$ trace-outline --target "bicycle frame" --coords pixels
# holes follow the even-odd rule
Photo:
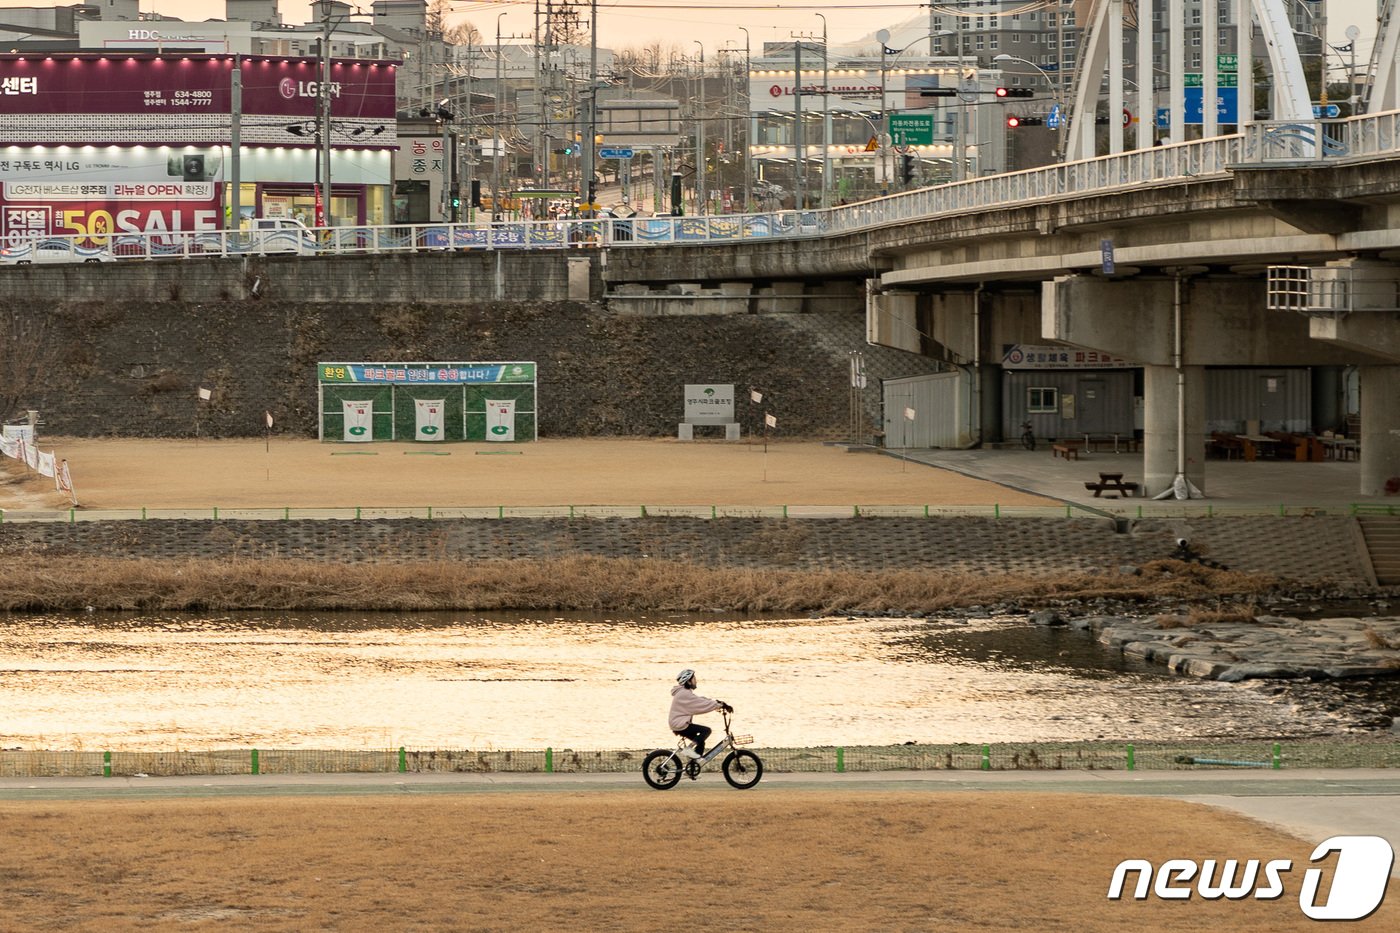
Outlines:
[[[726,751],[735,748],[744,743],[737,742],[731,731],[731,716],[730,712],[722,710],[723,726],[723,737],[699,759],[694,760],[695,764],[702,767],[706,765]],[[678,740],[676,749],[672,756],[677,759],[683,764],[688,764],[691,760],[681,757],[679,753],[689,740],[682,738]]]

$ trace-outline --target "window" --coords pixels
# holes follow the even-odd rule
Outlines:
[[[993,50],[999,49],[999,34],[994,33],[989,36],[989,48]]]
[[[1032,413],[1058,413],[1058,389],[1054,387],[1028,387],[1027,392],[1027,412]]]

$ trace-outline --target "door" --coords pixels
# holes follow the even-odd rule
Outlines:
[[[1080,379],[1076,381],[1075,398],[1075,420],[1073,429],[1076,434],[1099,434],[1112,433],[1107,410],[1108,392],[1104,379]]]

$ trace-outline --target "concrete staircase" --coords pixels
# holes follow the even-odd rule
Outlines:
[[[1400,516],[1362,516],[1358,519],[1378,584],[1383,585],[1400,585]]]

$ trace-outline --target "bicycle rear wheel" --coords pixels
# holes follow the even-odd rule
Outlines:
[[[728,755],[723,761],[723,771],[726,781],[732,786],[738,789],[751,788],[760,781],[763,771],[762,762],[755,753],[745,750],[738,750]]]
[[[655,789],[668,789],[675,786],[682,777],[683,765],[672,750],[654,750],[644,759],[643,773],[646,783]]]

